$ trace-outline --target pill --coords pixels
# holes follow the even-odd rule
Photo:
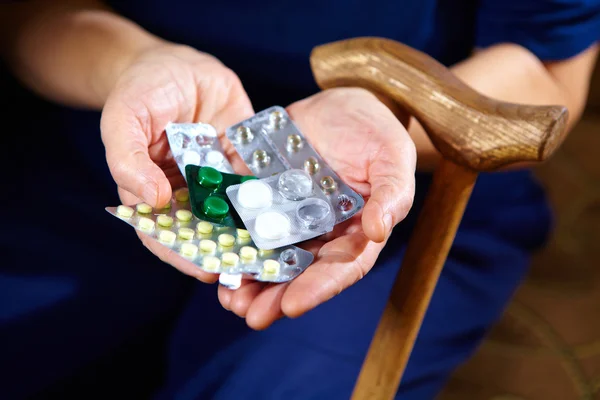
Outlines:
[[[191,243],[183,243],[180,248],[180,252],[183,256],[192,258],[196,256],[198,251],[198,247],[195,245]]]
[[[321,187],[324,192],[329,194],[335,192],[336,188],[337,190],[337,185],[334,179],[330,176],[326,176],[322,178],[321,177],[320,184]]]
[[[247,246],[243,246],[240,250],[239,254],[242,259],[252,261],[256,259],[258,252],[258,250],[253,247]]]
[[[171,209],[171,203],[170,201],[166,203],[162,208],[162,209],[167,210]]]
[[[287,147],[288,152],[296,152],[302,148],[303,146],[303,141],[300,135],[296,134],[288,135],[286,149]]]
[[[206,166],[199,169],[197,179],[198,177],[198,183],[203,187],[210,189],[215,189],[219,187],[223,181],[223,175],[217,170],[211,167]]]
[[[320,170],[320,165],[317,159],[316,158],[311,156],[307,158],[304,162],[304,170],[311,175],[313,175],[319,172]]]
[[[204,256],[202,261],[202,265],[206,270],[211,271],[215,271],[219,269],[221,263],[220,259],[214,256]]]
[[[242,207],[249,209],[258,209],[270,206],[273,200],[273,193],[270,185],[260,180],[250,180],[240,184],[237,195],[237,200]]]
[[[141,204],[137,204],[136,208],[138,213],[143,214],[148,214],[152,212],[152,207],[149,205],[145,203],[139,203]]]
[[[223,264],[229,266],[235,266],[237,265],[239,261],[239,257],[236,253],[230,252],[226,252],[222,254],[221,259]]]
[[[211,240],[201,240],[199,243],[199,247],[202,252],[211,254],[215,252],[217,246],[216,242],[215,242]]]
[[[141,218],[140,218],[138,222],[138,226],[141,230],[146,231],[152,231],[154,227],[155,224],[153,220],[149,218],[143,217]]]
[[[237,243],[241,245],[246,245],[251,243],[251,239],[249,237],[247,238],[238,237],[237,239]]]
[[[183,210],[177,210],[176,213],[176,217],[179,221],[188,222],[192,220],[192,214],[189,210],[185,210],[181,209]]]
[[[184,165],[192,165],[197,166],[201,163],[201,158],[200,154],[196,152],[191,150],[186,150],[188,151],[185,151],[182,157],[182,161]]]
[[[118,216],[125,218],[131,218],[134,212],[133,208],[123,205],[119,205],[116,211]]]
[[[338,196],[338,202],[337,207],[340,211],[344,212],[348,212],[350,211],[355,207],[356,203],[356,199],[353,197],[343,194],[342,194]]]
[[[271,249],[259,249],[258,255],[263,258],[269,257],[270,256],[273,254],[273,250]]]
[[[229,206],[226,201],[222,198],[218,196],[214,195],[215,196],[210,196],[205,199],[202,204],[202,212],[207,216],[211,218],[218,219],[222,219],[228,214],[229,210]]]
[[[189,190],[186,188],[181,188],[175,191],[175,197],[178,202],[187,202],[189,199]]]
[[[269,165],[270,161],[270,157],[266,151],[261,149],[257,149],[259,150],[254,151],[252,155],[252,161],[254,166],[258,168],[263,168]]]
[[[238,238],[250,238],[250,234],[248,230],[238,228],[236,231],[237,231],[237,234]]]
[[[242,279],[242,274],[235,274],[221,273],[219,276],[219,283],[224,286],[231,290],[236,290],[240,288],[241,287]]]
[[[279,192],[286,198],[290,200],[297,201],[305,199],[313,194],[313,180],[306,172],[300,169],[291,169],[282,173],[279,177],[277,185]]]
[[[242,176],[240,179],[240,183],[243,183],[249,180],[254,180],[258,179],[257,177],[250,175],[246,175],[248,176]]]
[[[205,156],[205,160],[207,164],[214,166],[218,166],[221,165],[224,160],[224,157],[222,153],[218,151],[212,150],[208,152],[207,152]]]
[[[272,127],[276,129],[280,129],[283,125],[284,121],[284,116],[282,112],[280,111],[274,111],[270,113],[269,117],[269,121]]]
[[[267,211],[258,215],[255,220],[255,230],[258,235],[265,239],[272,240],[282,239],[290,234],[291,226],[289,218],[284,214],[274,211]]]
[[[275,275],[279,274],[280,270],[280,264],[279,262],[275,260],[269,259],[270,260],[265,260],[263,263],[263,273],[266,274],[271,275]]]
[[[158,236],[159,243],[160,242],[166,244],[171,245],[175,242],[176,238],[176,234],[174,232],[166,230],[161,230]]]
[[[193,239],[194,235],[194,231],[192,229],[188,228],[181,228],[178,230],[178,234],[181,239],[185,240],[189,240]]]
[[[167,215],[159,215],[157,218],[157,223],[159,226],[166,227],[171,227],[173,224],[173,218]]]
[[[235,242],[235,237],[230,234],[220,234],[218,237],[218,242],[221,246],[225,247],[229,247],[233,246]]]
[[[254,135],[249,127],[243,126],[239,126],[236,131],[236,141],[239,143],[246,144],[250,143],[253,139]]]
[[[205,221],[200,221],[196,226],[198,233],[203,234],[208,234],[212,233],[213,229],[213,225],[209,222]]]

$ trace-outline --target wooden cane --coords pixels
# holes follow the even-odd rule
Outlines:
[[[352,398],[357,400],[372,399],[380,400],[392,399],[395,395],[438,279],[454,238],[479,171],[491,171],[513,163],[542,161],[548,158],[564,139],[568,114],[565,107],[517,105],[493,100],[478,93],[459,80],[445,67],[423,53],[394,41],[380,38],[356,38],[315,47],[311,55],[311,65],[315,79],[322,89],[344,86],[362,87],[392,101],[418,120],[443,158],[436,170],[426,199],[409,243],[400,269],[355,386]]]

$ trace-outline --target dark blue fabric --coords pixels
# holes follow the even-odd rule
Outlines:
[[[104,212],[104,206],[117,204],[116,188],[107,170],[99,134],[99,114],[66,109],[39,101],[12,81],[0,80],[3,130],[0,166],[4,172],[4,211],[0,242],[3,260],[0,269],[0,398],[23,398],[36,392],[59,398],[112,398],[160,385],[160,363],[165,353],[165,333],[185,301],[186,306],[170,340],[168,374],[160,398],[268,399],[347,398],[383,306],[403,250],[431,177],[418,176],[416,204],[408,219],[399,225],[376,267],[362,282],[298,320],[283,320],[265,332],[250,332],[241,320],[219,308],[214,286],[195,284],[149,254],[131,230]],[[308,65],[308,55],[314,45],[349,37],[371,35],[393,38],[426,52],[448,65],[468,57],[473,46],[509,41],[523,44],[545,60],[572,56],[598,39],[598,1],[449,0],[253,1],[177,2],[132,0],[110,2],[117,11],[161,37],[190,45],[216,55],[239,74],[257,110],[276,104],[286,105],[317,91]],[[449,372],[469,355],[498,315],[525,272],[529,253],[544,242],[551,218],[544,194],[527,171],[482,175],[477,184],[421,332],[401,389],[406,399],[429,399],[440,388]],[[31,118],[15,119],[24,109]],[[55,219],[59,212],[67,218],[66,222]],[[193,286],[193,297],[186,301]],[[138,351],[123,351],[138,346]]]

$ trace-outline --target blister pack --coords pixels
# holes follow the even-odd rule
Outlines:
[[[210,223],[194,217],[186,197],[187,188],[176,192],[170,205],[162,209],[155,209],[143,203],[133,207],[121,205],[117,207],[106,207],[108,212],[186,258],[206,272],[224,274],[224,283],[235,289],[235,284],[229,283],[241,274],[245,278],[268,282],[285,282],[295,278],[313,262],[313,255],[309,252],[294,246],[286,246],[275,249],[259,249],[252,240],[248,231]]]
[[[200,219],[210,222],[233,227],[241,228],[245,227],[237,212],[232,206],[226,195],[226,190],[229,186],[239,184],[248,180],[257,180],[252,176],[245,176],[220,172],[213,168],[208,166],[200,167],[193,165],[187,165],[185,169],[187,183],[189,189],[191,209],[194,215]]]
[[[282,107],[273,106],[246,120],[232,126],[226,130],[226,135],[234,145],[237,151],[255,176],[259,178],[264,178],[288,169],[302,169],[310,175],[318,188],[326,195],[334,209],[336,224],[345,221],[361,210],[364,205],[364,199],[344,182],[339,177],[325,162],[302,134]]]
[[[227,196],[256,244],[263,249],[271,249],[307,240],[331,231],[335,223],[335,214],[327,197],[319,190],[314,190],[314,183],[309,174],[302,170],[296,169],[290,169],[270,177],[257,180],[250,180],[238,185],[231,185],[226,190]]]
[[[210,166],[222,172],[233,173],[234,171],[232,167],[224,155],[215,128],[209,124],[195,123],[168,123],[165,129],[171,151],[176,162],[185,179],[185,165],[206,166]]]

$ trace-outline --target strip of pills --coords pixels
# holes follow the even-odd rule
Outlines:
[[[271,249],[304,241],[332,231],[335,223],[335,215],[327,197],[319,190],[314,190],[314,183],[309,174],[300,169],[291,169],[274,176],[257,180],[250,180],[238,185],[232,185],[227,188],[227,196],[256,244],[263,249]]]
[[[302,169],[310,175],[318,188],[327,196],[334,209],[336,224],[345,221],[361,210],[364,205],[364,198],[343,182],[335,172],[325,162],[305,138],[284,109],[276,105],[258,113],[254,116],[227,129],[226,134],[234,145],[237,151],[256,177],[264,178],[281,172],[285,169]],[[269,154],[271,160],[280,160],[267,168],[259,168],[254,162],[254,154],[262,151]],[[239,140],[239,130],[244,130],[246,140]]]
[[[234,143],[236,149],[254,175],[259,178],[271,176],[291,168],[289,164],[283,156],[277,151],[275,146],[270,141],[266,131],[262,131],[264,125],[268,124],[267,115],[258,121],[253,121],[252,125],[243,122],[227,129],[226,134],[229,140]],[[257,114],[254,118],[260,118]]]
[[[229,186],[250,180],[257,179],[252,176],[245,176],[220,172],[214,168],[206,166],[202,167],[187,164],[186,169],[187,180],[189,191],[189,200],[193,215],[203,220],[223,225],[240,228],[245,227],[236,211],[231,205],[226,195],[226,190]]]
[[[252,240],[249,232],[243,229],[220,225],[198,219],[191,213],[189,202],[178,201],[176,197],[183,198],[186,190],[176,192],[170,205],[161,209],[155,209],[144,203],[131,207],[123,205],[116,207],[106,207],[108,212],[118,218],[154,239],[162,245],[171,249],[190,261],[206,272],[231,275],[229,276],[241,275],[245,278],[268,282],[285,282],[293,279],[305,270],[313,261],[313,255],[309,252],[294,246],[286,246],[275,249],[260,249]]]
[[[222,172],[232,173],[234,172],[232,167],[225,157],[215,129],[214,127],[208,124],[196,123],[168,123],[165,129],[172,154],[184,178],[186,178],[185,169],[185,165],[206,166],[210,166]]]

